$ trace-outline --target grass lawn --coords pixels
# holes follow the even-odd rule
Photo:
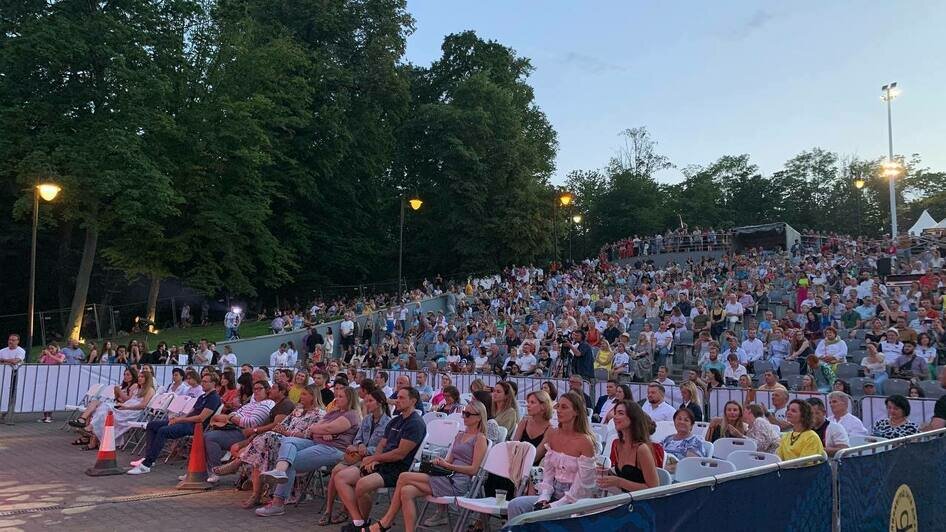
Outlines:
[[[149,350],[154,350],[161,341],[166,342],[169,347],[175,345],[182,346],[187,340],[199,341],[202,337],[213,342],[223,341],[225,337],[225,329],[222,323],[216,323],[205,327],[195,326],[184,329],[178,328],[162,329],[156,334],[137,333],[108,339],[115,343],[126,345],[134,339],[140,342],[145,341]],[[242,338],[249,338],[269,334],[269,321],[258,322],[254,321],[243,322],[240,328],[240,334]],[[38,360],[39,355],[42,351],[42,346],[35,346],[31,352],[30,361],[34,362]],[[100,340],[96,342],[100,349],[104,341]],[[82,348],[88,354],[88,347],[83,343]]]

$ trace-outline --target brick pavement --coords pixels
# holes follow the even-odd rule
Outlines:
[[[286,530],[313,529],[320,531],[338,531],[341,526],[321,527],[315,526],[323,503],[321,499],[308,500],[297,507],[290,507],[284,516],[261,519],[237,506],[248,495],[232,488],[232,477],[225,478],[221,486],[207,492],[180,492],[173,489],[184,469],[184,461],[158,465],[150,474],[138,476],[120,475],[93,478],[83,472],[95,462],[96,452],[82,452],[69,444],[74,438],[74,433],[59,430],[63,417],[58,413],[54,424],[35,423],[35,416],[19,417],[15,426],[0,425],[0,530],[43,530],[56,527],[72,531],[153,531],[179,529],[182,523],[201,530]],[[125,466],[135,457],[119,451],[119,466]],[[374,507],[377,518],[387,503],[380,503]]]

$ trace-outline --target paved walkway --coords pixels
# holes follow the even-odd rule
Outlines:
[[[175,491],[177,476],[183,473],[184,461],[160,464],[149,474],[140,476],[120,475],[90,478],[83,472],[95,463],[96,453],[82,451],[70,444],[74,437],[74,433],[60,430],[63,417],[57,413],[55,424],[35,423],[36,416],[19,417],[15,426],[0,425],[0,530],[43,530],[58,526],[68,530],[111,531],[163,530],[180,529],[184,524],[188,530],[288,530],[314,529],[320,531],[339,531],[340,525],[316,527],[323,503],[321,499],[309,499],[297,507],[290,507],[283,517],[260,518],[237,505],[249,495],[232,487],[234,477],[225,477],[222,486],[206,492]],[[119,466],[125,466],[135,457],[119,451]],[[376,518],[385,509],[386,501],[375,506]]]

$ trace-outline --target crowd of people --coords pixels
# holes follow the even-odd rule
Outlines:
[[[431,494],[460,494],[482,463],[487,441],[514,440],[534,445],[545,475],[509,504],[509,515],[569,503],[611,490],[630,491],[658,485],[657,469],[691,456],[706,456],[709,442],[732,437],[754,440],[758,449],[788,459],[822,453],[833,455],[855,435],[900,436],[946,425],[946,399],[937,401],[932,420],[923,428],[910,421],[909,399],[897,393],[886,396],[887,416],[866,427],[854,414],[852,396],[883,394],[885,382],[899,378],[912,382],[910,396],[922,396],[933,378],[946,389],[943,262],[938,249],[924,251],[895,269],[915,276],[904,285],[879,277],[876,264],[890,254],[889,246],[831,235],[784,253],[750,250],[716,259],[698,257],[661,267],[601,257],[564,268],[511,267],[494,276],[469,280],[459,287],[432,283],[413,296],[447,294],[445,311],[421,313],[409,304],[345,309],[337,338],[311,327],[299,346],[284,344],[270,356],[268,369],[238,364],[238,355],[201,340],[163,392],[196,396],[194,411],[180,417],[148,423],[146,452],[130,474],[149,473],[168,440],[192,434],[195,423],[205,423],[210,481],[246,470],[252,494],[244,505],[267,517],[285,512],[286,502],[300,495],[299,475],[327,467],[331,471],[322,523],[347,523],[346,528],[385,531],[399,514],[413,528],[416,499]],[[156,391],[151,364],[175,362],[159,348],[159,356],[139,355],[116,388],[115,403],[92,403],[76,421],[77,445],[93,449],[101,436],[101,421],[109,409],[116,414],[116,433]],[[464,423],[451,452],[433,463],[468,479],[458,483],[407,469],[426,430],[421,414],[431,410],[462,416]],[[705,399],[714,388],[744,387],[746,400],[730,402],[714,413]],[[382,486],[394,489],[390,509],[378,522],[368,523],[372,494]],[[455,387],[452,376],[489,373],[500,378],[492,387],[475,378],[466,391]],[[602,463],[605,446],[591,428],[600,422],[618,435]],[[655,443],[651,437],[659,422],[673,422],[674,433]],[[541,384],[521,395],[515,377],[536,377]],[[860,391],[838,374],[849,374],[851,361],[857,359]],[[606,394],[592,399],[588,383],[607,380]],[[628,382],[648,383],[646,397],[634,398]],[[758,391],[771,392],[771,408],[754,400]],[[500,480],[486,483],[487,496],[507,487]],[[260,506],[267,483],[276,487],[267,505]],[[418,370],[413,379],[403,372],[391,383],[390,370]],[[51,363],[62,363],[61,350],[48,349]],[[791,387],[812,397],[789,400]],[[679,390],[679,400],[667,401],[669,386]],[[568,390],[557,390],[556,379],[567,379]],[[699,422],[709,422],[704,434],[693,431]],[[700,232],[698,242],[705,245],[711,232]],[[382,320],[358,319],[381,311]],[[345,509],[336,515],[336,495]]]

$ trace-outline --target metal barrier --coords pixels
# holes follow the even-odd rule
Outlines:
[[[750,392],[754,394],[754,402],[763,406],[767,409],[773,409],[772,396],[772,392],[759,390],[751,390],[739,388],[721,387],[710,391],[709,398],[707,402],[711,409],[712,415],[719,415],[723,410],[725,403],[732,400],[744,405]],[[816,392],[797,392],[789,391],[789,401],[796,399],[800,399],[804,400],[813,397],[820,399],[827,405],[827,394]]]
[[[634,512],[636,503],[641,503],[693,492],[705,488],[714,490],[725,484],[737,482],[768,474],[810,467],[823,467],[827,459],[823,456],[811,456],[745,470],[667,486],[662,486],[604,498],[584,500],[555,508],[522,514],[510,520],[504,530],[514,529],[518,526],[590,515],[628,505],[628,512]],[[681,511],[686,505],[685,501],[681,500]]]
[[[861,413],[861,418],[866,427],[870,428],[878,420],[887,418],[886,406],[885,402],[887,398],[886,396],[866,396],[860,399]],[[924,425],[930,421],[933,415],[936,399],[928,398],[908,398],[911,412],[908,419],[920,426]]]

